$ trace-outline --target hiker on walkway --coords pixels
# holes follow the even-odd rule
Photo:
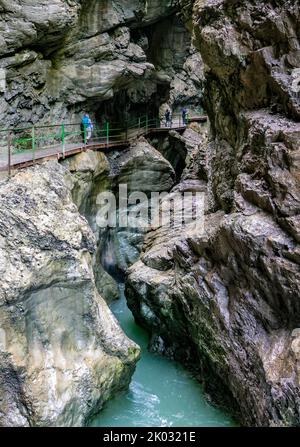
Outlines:
[[[171,113],[169,109],[167,109],[165,113],[165,127],[171,127]]]
[[[188,125],[190,121],[190,114],[188,110],[187,109],[186,118],[186,124]]]
[[[184,126],[188,125],[187,124],[187,116],[188,112],[186,108],[183,108],[181,112],[182,112],[182,121]]]
[[[89,115],[86,113],[85,113],[82,119],[81,124],[81,128],[83,132],[85,145],[86,144],[89,144],[88,143],[91,138],[93,129],[93,125]]]

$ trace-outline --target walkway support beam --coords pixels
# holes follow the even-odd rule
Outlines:
[[[85,124],[83,125],[84,137],[84,145],[88,144],[87,143],[87,128]]]

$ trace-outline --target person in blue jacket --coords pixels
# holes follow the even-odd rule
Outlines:
[[[89,114],[85,113],[82,119],[81,124],[82,131],[84,132],[85,138],[85,142],[87,145],[92,136],[93,126],[93,124],[90,118]]]

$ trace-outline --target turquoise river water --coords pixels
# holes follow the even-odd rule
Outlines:
[[[146,332],[136,324],[123,295],[121,299],[111,304],[111,309],[118,320],[127,336],[136,342],[142,348],[142,355],[137,367],[128,391],[117,396],[106,404],[101,412],[90,425],[96,427],[218,427],[235,426],[236,424],[231,418],[205,400],[201,385],[194,379],[190,373],[177,363],[147,351],[148,337]]]

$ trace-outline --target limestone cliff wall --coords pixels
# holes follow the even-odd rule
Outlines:
[[[42,166],[26,170],[0,184],[0,268],[1,274],[0,297],[0,426],[84,426],[88,421],[116,391],[126,389],[139,356],[139,348],[125,336],[95,287],[92,260],[96,247],[94,236],[86,221],[79,213],[66,182],[66,170],[57,163],[49,162]]]
[[[200,63],[197,54],[191,44],[191,39],[183,24],[176,19],[174,1],[159,1],[131,0],[113,1],[103,0],[71,1],[61,0],[32,2],[28,1],[0,1],[0,126],[43,123],[76,122],[85,108],[95,116],[105,118],[110,111],[111,104],[102,101],[114,102],[114,97],[119,91],[125,94],[122,105],[119,97],[111,118],[117,120],[116,114],[120,108],[122,121],[130,105],[142,104],[142,113],[152,106],[156,111],[163,102],[169,100],[172,105],[178,100],[198,102],[201,92],[197,87],[200,78],[191,74],[192,67]],[[170,101],[161,88],[161,84],[165,90],[171,89]],[[176,54],[177,64],[173,60]]]
[[[130,269],[127,285],[128,301],[137,319],[152,332],[154,349],[185,361],[197,369],[208,390],[222,404],[235,410],[244,425],[300,425],[299,358],[300,297],[299,238],[300,224],[299,145],[300,134],[299,119],[299,1],[238,2],[230,0],[199,0],[194,2],[183,2],[183,12],[205,65],[205,106],[211,122],[211,137],[208,143],[200,143],[197,156],[185,175],[185,182],[199,166],[198,177],[206,182],[207,205],[204,232],[186,231],[186,235],[166,241],[164,228],[146,238],[141,260]]]
[[[195,368],[215,401],[236,412],[243,425],[300,425],[299,364],[300,360],[299,191],[299,2],[276,0],[259,1],[205,0],[169,2],[149,1],[97,1],[9,2],[2,0],[0,4],[1,75],[0,122],[9,125],[77,119],[85,108],[103,115],[117,113],[116,105],[130,104],[132,113],[149,103],[158,107],[162,101],[177,102],[196,101],[204,84],[204,102],[211,124],[210,139],[198,125],[187,129],[183,137],[173,132],[171,136],[186,158],[175,187],[172,166],[144,141],[112,162],[113,174],[105,156],[84,154],[66,164],[73,177],[44,167],[26,171],[1,186],[1,271],[3,280],[0,293],[1,347],[0,387],[3,398],[0,419],[2,425],[80,425],[117,389],[127,384],[138,352],[122,334],[95,289],[95,283],[110,295],[116,293],[115,286],[96,261],[101,255],[101,235],[95,227],[95,198],[103,189],[114,188],[119,181],[134,182],[137,178],[133,170],[146,166],[135,187],[146,186],[143,172],[160,164],[161,172],[155,179],[155,187],[169,191],[201,191],[206,195],[204,232],[192,226],[180,231],[162,227],[148,234],[142,249],[144,234],[115,234],[114,246],[123,245],[113,262],[124,271],[142,252],[139,260],[129,269],[126,288],[129,304],[137,320],[152,333],[152,349],[176,358]],[[96,250],[94,236],[71,202],[70,189],[81,213],[86,216],[98,242]],[[175,14],[179,11],[193,37],[193,44]],[[162,144],[161,151],[176,164],[167,144]],[[165,88],[170,89],[170,98],[157,98]]]
[[[101,295],[109,302],[119,297],[119,291],[116,281],[122,279],[128,269],[139,257],[143,244],[146,228],[123,227],[101,228],[97,223],[97,215],[101,207],[100,195],[104,192],[114,193],[115,197],[119,198],[119,184],[126,185],[127,189],[127,200],[132,192],[143,192],[150,196],[152,191],[169,191],[175,182],[175,173],[170,163],[150,144],[143,137],[123,151],[115,151],[109,154],[99,152],[87,151],[70,158],[63,162],[69,173],[67,177],[72,193],[73,199],[82,215],[86,217],[95,236],[97,249],[93,257],[93,266],[96,284]],[[117,222],[120,214],[134,208],[138,214],[138,206],[128,204],[128,209],[120,211],[118,199],[115,201]]]

